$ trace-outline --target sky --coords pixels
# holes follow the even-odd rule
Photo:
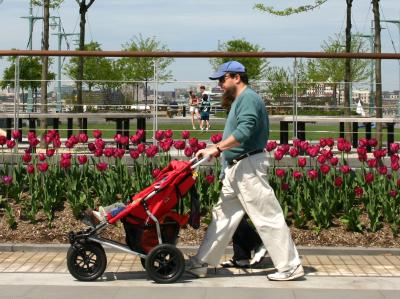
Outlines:
[[[337,34],[344,32],[346,6],[344,0],[331,0],[314,11],[288,17],[273,16],[254,10],[253,6],[259,2],[279,8],[301,4],[312,4],[314,0],[197,0],[96,0],[88,12],[86,42],[93,40],[99,42],[104,50],[120,50],[122,45],[141,33],[145,37],[154,37],[173,51],[216,51],[219,43],[233,39],[242,38],[261,47],[266,51],[320,51],[322,43]],[[28,41],[28,20],[20,18],[29,14],[29,0],[4,0],[0,5],[0,49],[5,50],[13,48],[26,49]],[[177,58],[170,67],[174,78],[179,81],[205,81],[212,71],[208,59]],[[369,34],[373,15],[370,0],[355,0],[353,6],[353,32]],[[60,9],[54,10],[50,14],[61,17],[65,33],[79,33],[79,14],[77,2],[73,0],[65,0]],[[399,90],[399,62],[394,60],[383,61],[383,90]],[[387,24],[382,32],[382,52],[394,52],[399,50],[399,30],[394,24]],[[400,0],[381,0],[381,19],[393,19],[400,20]],[[33,38],[33,49],[40,49],[40,44],[42,21],[36,21]],[[271,64],[289,67],[293,64],[293,59],[270,59]],[[57,36],[51,36],[50,49],[57,50]],[[0,73],[8,65],[5,58],[0,63]],[[41,8],[34,8],[34,15],[41,16],[42,12]],[[68,49],[64,41],[61,49]],[[70,40],[70,47],[74,47]]]

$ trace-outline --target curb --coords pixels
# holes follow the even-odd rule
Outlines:
[[[386,248],[372,247],[368,248],[364,247],[308,247],[298,246],[297,248],[300,255],[371,255],[389,255],[400,256],[400,248]],[[42,244],[20,243],[0,243],[0,252],[67,252],[70,245],[68,244]],[[199,246],[177,246],[186,254],[195,254]],[[232,254],[233,252],[232,246],[228,246],[225,251],[225,254]],[[106,247],[107,252],[122,252],[114,248]]]

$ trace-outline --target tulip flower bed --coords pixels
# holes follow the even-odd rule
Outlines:
[[[391,144],[390,149],[374,149],[378,145],[376,140],[360,139],[356,154],[362,166],[358,169],[352,169],[348,164],[348,158],[352,148],[351,143],[339,137],[336,144],[339,155],[334,155],[333,150],[335,143],[332,138],[322,138],[319,143],[313,145],[306,141],[294,140],[293,146],[285,145],[278,146],[274,141],[268,142],[266,149],[270,154],[273,165],[270,169],[269,178],[271,185],[274,189],[284,211],[286,218],[292,221],[295,227],[303,229],[311,219],[315,225],[314,229],[318,231],[324,228],[329,228],[335,218],[340,220],[349,231],[363,231],[361,216],[367,214],[369,222],[367,229],[373,232],[378,231],[386,221],[391,227],[393,234],[397,234],[400,222],[400,200],[398,190],[400,184],[399,173],[399,144],[395,143]],[[295,166],[288,169],[279,166],[280,162],[286,154],[291,156]],[[372,154],[367,153],[367,146],[374,148]],[[386,159],[390,159],[390,166],[385,166]]]
[[[189,131],[182,131],[182,140],[172,140],[173,132],[169,130],[156,132],[157,145],[147,145],[141,142],[144,132],[140,130],[131,137],[116,135],[112,144],[107,144],[102,138],[102,132],[98,130],[94,131],[92,141],[85,133],[70,137],[63,145],[58,134],[55,130],[51,130],[41,138],[45,144],[46,150],[42,153],[38,147],[40,140],[30,132],[27,137],[30,146],[18,158],[17,164],[13,167],[4,161],[4,154],[16,151],[17,141],[20,137],[19,131],[13,131],[11,140],[7,140],[4,136],[0,136],[0,142],[3,168],[0,169],[0,206],[4,211],[10,228],[17,226],[13,208],[14,204],[22,206],[21,214],[34,223],[37,219],[38,211],[44,212],[50,226],[56,210],[64,206],[66,200],[69,204],[75,217],[79,217],[83,210],[96,207],[100,205],[105,206],[118,201],[126,201],[134,194],[151,184],[158,175],[161,169],[167,165],[171,159],[170,151],[173,147],[189,159],[200,149],[206,147],[206,143],[190,137]],[[200,196],[203,210],[207,211],[216,200],[220,189],[219,183],[215,178],[214,173],[220,173],[220,164],[216,163],[213,169],[199,171],[196,186]],[[215,143],[220,142],[222,134],[216,134],[211,137],[211,141]],[[131,159],[129,166],[123,162],[123,158]],[[189,201],[184,199],[185,208],[189,210]]]
[[[29,148],[19,156],[15,168],[5,162],[0,170],[0,208],[3,208],[9,227],[16,227],[17,223],[13,206],[18,204],[24,217],[35,224],[39,212],[44,213],[50,226],[53,220],[55,211],[63,207],[66,201],[77,218],[85,208],[108,205],[116,201],[124,201],[150,184],[161,170],[171,159],[171,148],[176,149],[180,155],[190,158],[200,149],[206,147],[206,143],[190,137],[189,131],[182,131],[180,139],[174,140],[172,130],[157,131],[154,137],[157,141],[157,145],[147,145],[141,142],[144,133],[139,130],[136,134],[129,137],[116,135],[112,144],[107,144],[102,138],[102,131],[95,130],[90,138],[84,134],[72,136],[62,144],[56,131],[49,131],[42,138],[46,150],[41,153],[38,147],[40,141],[33,133],[28,133]],[[398,233],[400,208],[398,189],[400,184],[399,171],[399,144],[395,143],[388,149],[378,149],[376,140],[361,139],[358,148],[354,150],[361,164],[360,169],[352,169],[349,165],[349,155],[352,150],[351,144],[343,139],[322,138],[317,144],[304,141],[294,140],[292,145],[279,145],[274,141],[269,141],[265,147],[271,162],[268,179],[275,191],[288,222],[297,228],[308,228],[312,222],[313,230],[318,232],[331,226],[339,220],[350,231],[378,231],[384,223],[390,226],[394,235]],[[220,171],[220,164],[218,160],[212,168],[199,171],[196,185],[201,201],[203,214],[209,216],[210,208],[217,200],[221,186],[217,179]],[[19,137],[19,132],[13,132],[11,141],[0,136],[1,155],[15,151]],[[284,157],[292,159],[292,167],[284,167],[281,161]],[[222,139],[221,134],[211,135],[211,142],[216,143]],[[188,199],[184,199],[185,209],[190,208]],[[366,153],[369,146],[373,149],[372,153]],[[125,164],[127,158],[132,160]],[[366,217],[368,221],[361,221]]]

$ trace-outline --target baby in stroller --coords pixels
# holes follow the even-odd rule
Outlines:
[[[87,216],[90,220],[91,227],[85,231],[69,233],[71,246],[67,256],[67,263],[70,273],[79,280],[87,281],[96,279],[102,275],[106,266],[106,256],[102,245],[107,245],[139,256],[144,267],[150,277],[155,281],[161,283],[170,283],[178,280],[184,271],[184,256],[176,246],[180,228],[188,223],[196,229],[200,224],[200,204],[194,187],[195,179],[194,168],[203,161],[194,164],[195,159],[190,161],[171,161],[168,166],[163,169],[153,184],[133,196],[128,204],[116,203],[110,206],[99,208],[99,211],[87,211]],[[123,223],[126,234],[126,245],[101,237],[100,232],[110,224],[114,224],[119,220]],[[185,214],[183,207],[183,198],[190,192],[191,204],[190,214]]]

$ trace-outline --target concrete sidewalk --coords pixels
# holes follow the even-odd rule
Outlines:
[[[129,297],[138,298],[141,294],[146,298],[218,298],[223,296],[227,298],[322,298],[338,298],[345,295],[349,298],[400,298],[400,261],[399,250],[367,250],[359,249],[311,248],[300,249],[301,256],[306,273],[305,279],[288,282],[271,282],[266,279],[265,274],[273,270],[271,264],[266,263],[259,269],[237,269],[209,268],[209,277],[202,279],[195,279],[187,273],[178,283],[167,285],[158,285],[148,279],[138,257],[132,255],[111,250],[107,251],[108,265],[103,278],[93,282],[78,282],[68,272],[66,264],[66,246],[19,246],[20,251],[7,251],[5,246],[0,246],[0,298],[14,299],[72,298],[125,298]],[[182,248],[185,253],[193,252],[196,248]],[[229,253],[223,259],[229,259]]]

